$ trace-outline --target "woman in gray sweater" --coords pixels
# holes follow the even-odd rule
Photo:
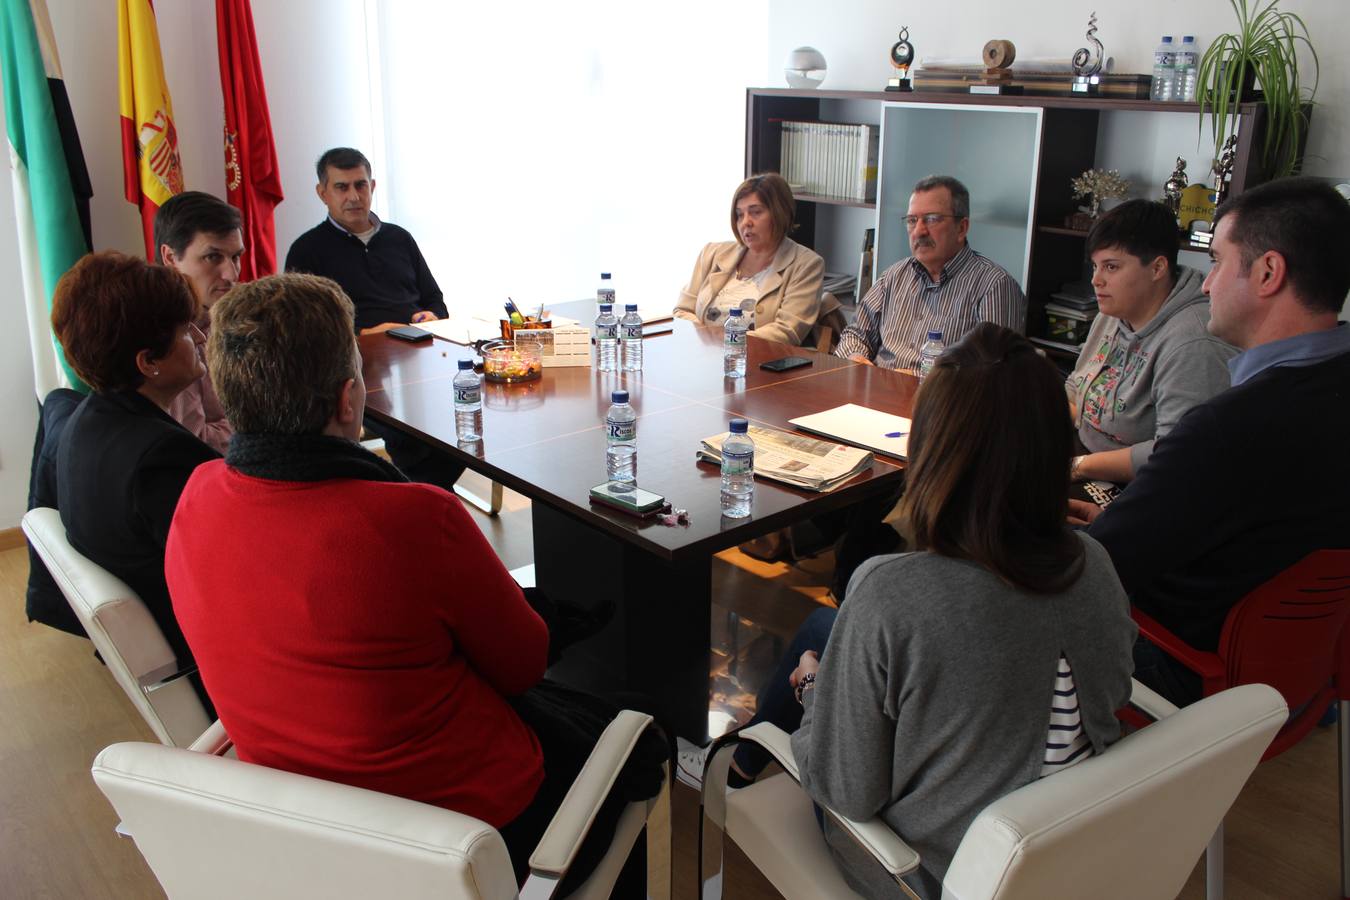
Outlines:
[[[1065,526],[1066,495],[1073,431],[1057,374],[1024,337],[984,322],[943,355],[919,392],[914,416],[908,484],[898,515],[914,552],[875,558],[857,570],[823,653],[804,652],[791,676],[804,710],[792,743],[804,788],[817,802],[851,818],[881,817],[922,855],[921,869],[906,882],[917,894],[934,898],[964,832],[981,808],[1020,787],[1098,753],[1121,735],[1114,712],[1130,698],[1131,648],[1136,634],[1126,596],[1101,545]],[[867,897],[902,896],[900,887],[826,822],[826,834],[848,881]]]

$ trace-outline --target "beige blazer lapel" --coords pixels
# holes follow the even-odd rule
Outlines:
[[[771,271],[761,286],[760,295],[761,302],[773,295],[782,285],[782,273],[790,266],[798,251],[798,245],[784,236],[781,242],[771,266]]]

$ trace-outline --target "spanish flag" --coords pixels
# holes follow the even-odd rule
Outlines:
[[[142,216],[148,258],[152,263],[157,258],[153,244],[153,223],[158,207],[185,188],[172,105],[164,74],[155,16],[150,0],[119,0],[119,102],[121,117],[125,192],[127,200],[138,205]]]
[[[19,255],[37,392],[40,399],[56,387],[69,386],[85,389],[67,365],[50,329],[50,301],[59,278],[90,248],[89,205],[92,189],[67,96],[45,0],[0,0],[0,74],[3,78],[5,122],[10,148]]]

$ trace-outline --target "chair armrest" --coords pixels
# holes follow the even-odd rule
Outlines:
[[[652,716],[624,709],[606,728],[563,800],[529,859],[531,871],[560,878],[571,865],[580,846],[625,763],[643,732],[653,720]]]
[[[1198,650],[1185,643],[1147,614],[1132,606],[1131,615],[1139,628],[1140,634],[1182,664],[1205,679],[1222,679],[1225,674],[1225,666],[1217,654]]]
[[[919,854],[903,841],[887,824],[877,817],[862,821],[853,820],[842,816],[827,807],[823,807],[834,820],[864,849],[869,853],[895,878],[917,869],[920,859]],[[789,735],[771,723],[762,722],[736,733],[737,739],[752,741],[767,750],[790,777],[800,785],[800,775],[791,747]]]
[[[176,661],[140,674],[137,679],[138,684],[145,693],[150,694],[182,678],[197,672],[199,668],[194,664],[180,669]]]
[[[186,749],[216,756],[224,756],[229,750],[234,745],[221,722],[217,719]]]
[[[1167,717],[1177,712],[1178,708],[1169,701],[1145,685],[1131,678],[1132,695],[1128,704],[1138,709],[1156,721]]]

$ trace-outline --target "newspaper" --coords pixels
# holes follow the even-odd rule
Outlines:
[[[864,450],[778,430],[750,425],[748,432],[755,445],[754,471],[755,475],[813,491],[830,491],[872,465],[873,453]],[[697,457],[720,465],[722,443],[729,436],[728,432],[703,439]]]

